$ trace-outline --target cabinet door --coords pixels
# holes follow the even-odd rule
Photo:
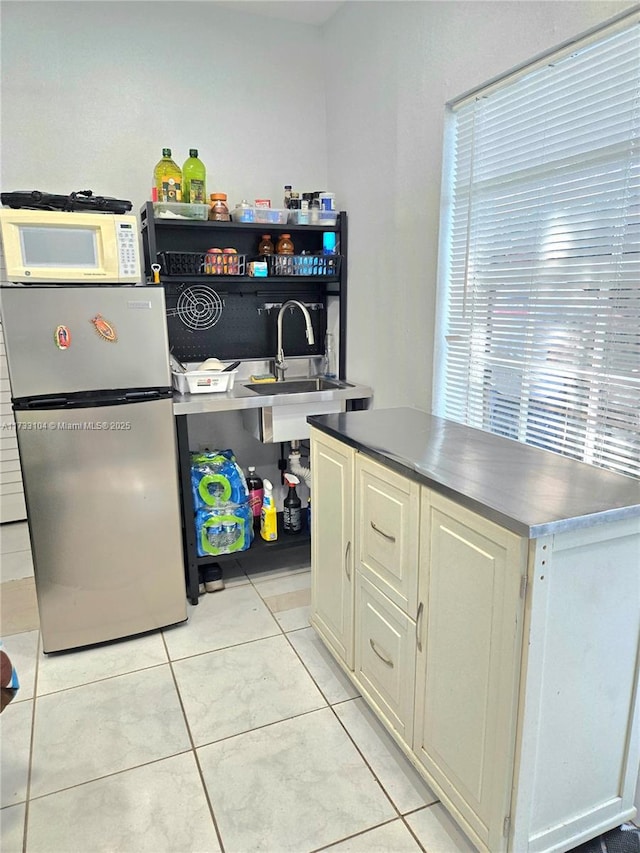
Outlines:
[[[416,714],[413,750],[440,790],[442,799],[458,813],[471,831],[492,852],[506,849],[507,839],[503,833],[508,823],[514,757],[523,609],[521,580],[526,571],[526,540],[425,488],[422,493],[418,641],[416,664]]]
[[[410,616],[415,617],[417,605],[417,587],[419,496],[420,488],[418,484],[359,454],[356,465],[357,493],[357,567],[400,608]]]
[[[387,721],[410,746],[412,742],[413,726],[414,673],[416,640],[415,633],[416,623],[410,619],[384,595],[360,572],[356,570],[355,645],[355,673],[362,692],[379,710]]]
[[[312,501],[311,506],[312,530],[312,623],[347,666],[353,670],[353,608],[354,604],[353,581],[353,503],[354,449],[313,429],[311,433]]]

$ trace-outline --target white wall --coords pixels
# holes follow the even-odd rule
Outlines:
[[[231,205],[243,199],[270,197],[274,206],[281,206],[285,182],[306,189],[323,188],[326,182],[325,96],[321,68],[322,38],[318,28],[245,14],[204,2],[18,2],[2,0],[2,189],[9,190],[34,188],[63,193],[88,188],[97,193],[133,200],[135,213],[149,196],[153,169],[167,146],[180,166],[188,156],[188,148],[197,147],[208,169],[208,192],[226,191]]]
[[[300,191],[326,188],[326,123],[321,31],[316,27],[246,14],[204,2],[4,2],[0,3],[2,81],[1,190],[36,189],[65,194],[84,189],[133,201],[135,214],[149,196],[153,167],[167,146],[180,166],[195,146],[208,169],[208,191],[226,191],[232,206],[243,198],[271,198],[273,206],[282,206],[284,183],[291,183]],[[256,464],[260,474],[280,483],[276,466],[279,446],[261,445],[244,430],[237,414],[226,417],[204,416],[189,419],[191,446],[232,447],[241,465]],[[276,490],[280,502],[285,490]]]
[[[349,243],[348,374],[375,387],[375,407],[407,405],[430,411],[444,106],[446,101],[631,7],[629,2],[402,2],[347,2],[324,27],[328,62],[327,110],[329,185],[349,213]]]
[[[324,187],[337,193],[338,206],[350,212],[348,375],[374,386],[376,406],[409,405],[430,410],[444,103],[449,99],[630,7],[625,0],[509,2],[457,2],[348,0],[323,28],[247,14],[209,2],[28,2],[3,0],[2,12],[2,190],[39,188],[60,193],[91,187],[97,193],[132,199],[136,212],[149,193],[153,166],[168,145],[180,165],[194,146],[208,167],[208,190],[228,192],[230,202],[267,196],[279,205],[285,182],[304,190]]]

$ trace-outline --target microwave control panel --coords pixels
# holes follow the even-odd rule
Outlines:
[[[119,277],[122,280],[140,279],[140,269],[139,250],[137,234],[137,230],[132,222],[120,221],[116,220],[116,231],[118,251]]]

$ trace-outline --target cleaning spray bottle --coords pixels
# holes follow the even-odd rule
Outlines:
[[[260,533],[263,540],[268,541],[273,541],[277,540],[278,533],[277,528],[277,514],[273,496],[273,485],[268,479],[264,479],[263,484],[264,490],[261,517]]]
[[[284,473],[284,479],[289,489],[289,491],[283,503],[283,529],[285,533],[293,534],[302,532],[302,522],[301,501],[297,494],[295,487],[301,482],[294,474]]]

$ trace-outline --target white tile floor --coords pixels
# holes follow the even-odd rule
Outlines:
[[[225,851],[229,853],[305,853],[321,849],[368,853],[471,853],[471,848],[431,792],[378,723],[308,625],[309,565],[292,564],[283,568],[239,564],[225,571],[226,590],[202,597],[186,624],[139,638],[67,654],[46,656],[40,651],[38,630],[3,637],[20,675],[21,690],[0,718],[2,749],[0,761],[2,853],[56,853]],[[18,534],[2,540],[20,546]]]

